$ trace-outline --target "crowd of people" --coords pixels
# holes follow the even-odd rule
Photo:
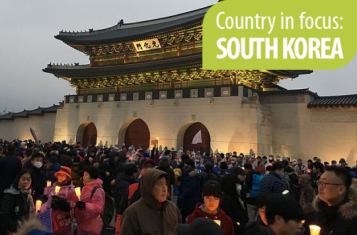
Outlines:
[[[13,234],[77,234],[81,235],[118,234],[198,234],[252,235],[266,234],[287,235],[310,234],[311,229],[317,229],[321,235],[334,234],[342,235],[357,234],[357,186],[357,164],[350,167],[343,158],[330,162],[323,162],[317,157],[307,161],[277,156],[255,156],[254,152],[247,155],[234,153],[202,153],[198,151],[187,151],[156,147],[146,150],[125,145],[108,147],[98,146],[83,147],[80,143],[71,146],[65,142],[47,143],[43,144],[30,141],[0,141],[0,235]]]

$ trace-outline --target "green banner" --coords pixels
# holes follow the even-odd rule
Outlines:
[[[247,1],[239,0],[226,0],[218,3],[211,7],[205,16],[203,24],[203,69],[216,70],[236,70],[240,69],[247,70],[298,70],[302,69],[315,70],[330,70],[339,68],[349,63],[356,54],[357,46],[356,36],[357,32],[357,0],[334,1],[330,0],[301,0],[297,1],[287,0],[251,0]]]

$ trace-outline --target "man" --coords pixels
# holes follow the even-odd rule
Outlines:
[[[15,146],[11,144],[7,146],[7,151],[5,155],[5,157],[0,160],[0,202],[1,202],[4,196],[4,190],[8,189],[10,187],[17,175],[22,169],[22,165],[21,161],[15,154]]]
[[[256,216],[257,210],[256,201],[256,197],[251,195],[253,188],[254,179],[253,181],[254,175],[256,175],[260,176],[262,174],[252,169],[252,167],[249,163],[245,163],[244,166],[244,170],[246,174],[245,180],[245,184],[247,189],[247,195],[246,199],[249,222],[254,220]],[[255,180],[258,182],[258,178]],[[261,181],[259,181],[260,185],[261,183]],[[259,190],[258,187],[257,190]],[[261,186],[260,189],[261,191]]]
[[[303,213],[300,205],[294,200],[291,197],[277,194],[269,196],[269,199],[267,200],[265,213],[266,219],[268,223],[268,227],[260,234],[269,235],[293,235],[300,234],[302,230],[302,225]]]
[[[344,158],[341,158],[339,161],[339,166],[342,167],[348,167],[348,166]]]
[[[271,193],[275,193],[280,194],[282,193],[284,189],[282,179],[284,176],[284,165],[281,163],[275,163],[272,168],[272,171],[262,179],[262,192]]]
[[[321,176],[324,172],[324,168],[325,169],[323,164],[319,162],[314,162],[312,165],[312,171],[314,175],[312,186],[314,188],[317,190],[318,187],[317,184]]]
[[[314,206],[317,212],[316,221],[312,222],[321,227],[321,234],[340,234],[349,235],[356,234],[356,230],[355,226],[357,223],[357,190],[356,185],[352,185],[352,181],[351,177],[346,169],[339,167],[329,167],[321,176],[318,182],[318,194],[314,202]]]
[[[121,233],[127,235],[135,234],[170,235],[176,235],[178,225],[182,220],[179,210],[173,202],[167,200],[168,186],[168,180],[169,176],[164,172],[159,170],[154,169],[149,171],[143,176],[141,190],[142,198],[134,204],[127,208],[123,215],[121,222]]]
[[[258,156],[256,159],[256,160],[253,166],[254,166],[255,171],[257,171],[261,173],[262,174],[266,173],[265,172],[265,164],[266,163],[262,162],[262,160],[261,156]]]
[[[304,174],[305,168],[305,167],[302,162],[302,160],[300,157],[297,161],[297,165],[294,167],[294,171],[299,175],[300,175]]]

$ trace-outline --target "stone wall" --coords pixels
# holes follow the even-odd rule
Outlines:
[[[33,139],[33,138],[30,132],[30,126],[34,130],[39,140],[46,142],[53,141],[54,132],[54,128],[56,120],[56,113],[47,113],[42,116],[31,115],[25,118],[16,118],[13,120],[0,120],[0,138],[2,139],[11,141],[18,138],[22,140]]]

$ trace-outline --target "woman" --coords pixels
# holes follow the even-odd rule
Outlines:
[[[20,172],[15,179],[12,185],[9,189],[5,190],[5,194],[4,199],[2,203],[0,214],[0,225],[1,230],[0,233],[1,235],[9,233],[16,233],[18,229],[19,222],[29,218],[29,217],[35,213],[34,205],[31,193],[32,175],[30,170],[26,169]]]
[[[227,174],[222,178],[221,183],[222,188],[223,192],[222,198],[220,202],[220,208],[224,210],[228,216],[232,219],[233,227],[234,225],[235,234],[244,234],[245,225],[248,221],[248,219],[245,208],[243,203],[240,199],[240,196],[237,190],[237,177],[233,174]]]
[[[205,217],[214,221],[221,226],[224,231],[224,235],[235,235],[235,234],[231,218],[228,216],[226,214],[223,210],[219,208],[220,200],[222,193],[221,187],[218,182],[211,180],[204,185],[202,194],[204,202],[204,204],[198,203],[194,211],[191,215],[187,217],[187,223],[189,224],[197,218]]]
[[[78,198],[75,193],[75,188],[72,183],[71,174],[71,169],[67,167],[63,167],[58,171],[54,175],[57,180],[53,185],[45,188],[44,195],[43,197],[45,202],[42,206],[40,212],[42,213],[51,208],[52,216],[53,234],[60,234],[71,235],[73,234],[72,225],[72,220],[74,216],[74,209]],[[60,191],[56,194],[55,190],[56,186],[60,186]]]
[[[83,182],[84,186],[82,190],[80,201],[77,202],[76,218],[77,220],[77,235],[100,235],[102,230],[103,224],[102,220],[101,215],[104,211],[105,201],[105,193],[102,187],[103,181],[99,179],[99,175],[98,171],[95,167],[89,166],[84,168],[83,172]]]

